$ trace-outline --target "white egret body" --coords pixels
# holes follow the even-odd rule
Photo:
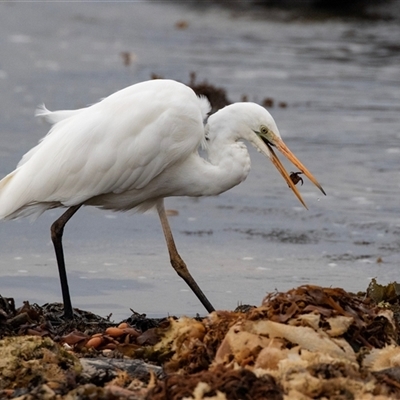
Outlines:
[[[51,112],[43,107],[36,113],[53,125],[50,131],[36,146],[23,156],[16,169],[0,181],[0,219],[11,219],[29,215],[37,216],[49,208],[68,207],[67,211],[52,225],[51,231],[59,269],[66,317],[71,318],[73,314],[68,287],[61,239],[65,224],[83,204],[118,211],[136,209],[142,211],[153,207],[157,208],[165,235],[173,267],[192,289],[209,312],[212,306],[191,276],[176,249],[165,212],[163,198],[171,196],[197,196],[216,195],[230,189],[244,180],[250,171],[250,159],[246,146],[240,140],[245,139],[270,158],[300,201],[305,205],[297,189],[275,154],[272,146],[281,151],[323,192],[322,188],[311,174],[283,143],[275,122],[266,109],[253,103],[236,103],[226,107],[209,117],[207,124],[203,123],[210,109],[208,100],[197,97],[189,87],[171,80],[153,80],[134,85],[114,93],[98,103],[83,109]],[[207,152],[207,159],[200,157],[197,150],[203,144]]]

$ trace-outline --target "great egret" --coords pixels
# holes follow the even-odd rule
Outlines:
[[[204,127],[204,123],[211,104],[203,97],[199,97],[186,85],[170,80],[153,80],[136,84],[119,91],[97,103],[86,108],[51,112],[43,106],[36,114],[53,125],[48,134],[33,148],[24,155],[16,169],[0,181],[0,219],[12,219],[29,215],[38,216],[46,210],[58,207],[69,208],[51,225],[51,237],[54,245],[60,277],[65,318],[74,318],[67,279],[62,244],[64,226],[82,205],[121,211],[134,209],[142,211],[155,207],[158,212],[173,268],[186,282],[209,312],[215,310],[191,275],[176,248],[164,207],[164,198],[171,196],[204,196],[217,195],[237,185],[246,178],[250,170],[250,159],[246,146],[240,139],[246,140],[272,161],[301,203],[306,206],[294,183],[274,152],[274,147],[280,151],[325,194],[324,190],[313,176],[293,154],[283,142],[273,118],[266,109],[253,103],[236,103],[228,106],[210,116]],[[201,157],[197,151],[201,145],[207,150],[207,159]]]

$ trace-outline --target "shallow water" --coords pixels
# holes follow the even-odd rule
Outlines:
[[[399,25],[397,21],[286,21],[212,8],[202,10],[156,3],[0,3],[0,173],[2,177],[14,168],[21,156],[48,131],[33,118],[34,109],[43,102],[51,109],[79,108],[130,84],[148,79],[151,73],[187,82],[193,70],[198,78],[226,88],[231,101],[239,101],[243,95],[254,101],[273,97],[276,106],[270,109],[286,143],[320,181],[329,196],[323,197],[308,181],[300,188],[309,210],[302,208],[268,160],[251,149],[252,171],[245,183],[218,197],[197,199],[178,198],[166,200],[167,208],[177,210],[179,215],[170,218],[178,248],[197,281],[216,308],[233,308],[239,303],[259,304],[266,291],[283,290],[306,283],[341,287],[351,291],[364,290],[373,276],[383,283],[397,280],[400,255],[399,156],[400,68]],[[67,266],[74,305],[104,315],[111,313],[116,320],[128,316],[130,308],[153,315],[203,313],[202,306],[169,265],[167,252],[157,216],[116,214],[86,208],[68,223],[64,238]],[[24,219],[0,224],[0,294],[15,297],[18,304],[27,299],[40,304],[61,300],[56,266],[49,234],[49,226],[60,214],[60,210],[51,210],[33,224]],[[132,65],[123,66],[121,52],[132,52]],[[187,29],[176,29],[177,21],[186,21]],[[276,107],[278,102],[287,102],[287,108]]]

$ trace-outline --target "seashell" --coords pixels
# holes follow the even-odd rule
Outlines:
[[[119,328],[114,327],[110,327],[106,329],[105,333],[110,336],[114,338],[120,337],[121,336],[125,334],[124,330]]]
[[[102,337],[98,336],[95,336],[88,340],[87,344],[86,342],[86,347],[91,348],[98,348],[102,343]]]

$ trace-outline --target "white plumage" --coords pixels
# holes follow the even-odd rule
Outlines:
[[[83,203],[95,196],[107,194],[119,194],[129,191],[142,190],[156,177],[173,165],[186,159],[195,152],[204,138],[203,122],[209,107],[207,100],[196,97],[189,88],[172,81],[151,81],[135,85],[122,90],[87,108],[74,111],[56,111],[40,110],[37,115],[44,117],[47,121],[54,124],[48,135],[22,158],[16,170],[6,177],[1,185],[0,200],[0,218],[13,218],[30,213],[41,213],[47,208],[61,205],[68,206]],[[99,197],[95,199],[95,204],[118,210],[135,207],[154,195],[135,197],[140,193],[133,193],[128,202],[125,195],[120,202],[117,195],[112,196],[112,205],[106,199],[104,205]]]
[[[203,123],[211,107],[206,99],[197,97],[189,87],[171,80],[154,80],[137,84],[119,91],[91,106],[79,110],[49,111],[44,107],[38,110],[37,115],[53,125],[50,131],[36,146],[23,156],[16,169],[0,181],[0,219],[11,219],[27,215],[38,216],[47,209],[57,207],[71,207],[71,212],[61,221],[57,220],[52,229],[52,237],[57,251],[57,241],[62,253],[61,238],[64,225],[82,204],[115,210],[146,209],[157,206],[169,249],[173,266],[191,287],[209,311],[213,308],[195,283],[188,283],[191,277],[175,248],[163,207],[163,198],[170,196],[192,196],[215,195],[230,189],[245,179],[250,171],[250,159],[245,145],[240,140],[247,140],[269,158],[279,170],[300,201],[304,204],[298,191],[274,153],[274,146],[286,156],[323,191],[317,181],[284,144],[274,121],[270,114],[262,107],[253,103],[238,103],[228,106],[209,117],[206,127]],[[207,152],[207,159],[200,157],[198,151],[203,143]],[[64,304],[67,296],[63,287]],[[62,266],[57,256],[61,275]],[[66,310],[66,315],[71,314],[72,310]]]

